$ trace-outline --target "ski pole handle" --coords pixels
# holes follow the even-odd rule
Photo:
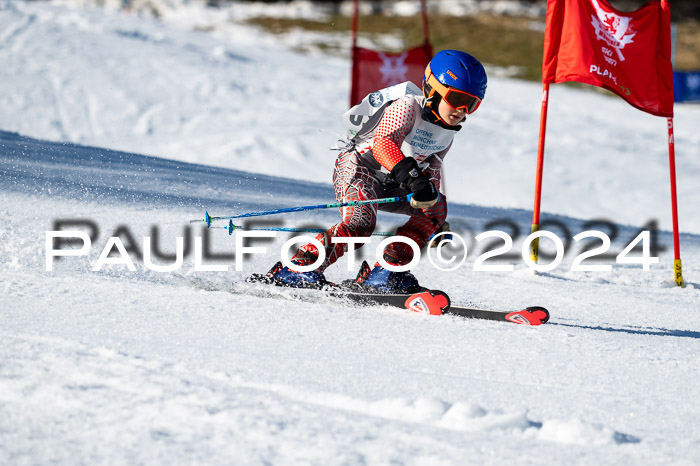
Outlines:
[[[242,218],[271,215],[276,214],[323,209],[348,207],[366,205],[390,203],[404,201],[409,201],[411,195],[406,196],[402,196],[378,199],[359,201],[353,201],[314,205],[286,208],[276,209],[264,211],[251,212],[230,216],[210,216],[205,210],[205,218],[190,220],[191,223],[205,222],[209,228],[212,221],[219,220],[226,220],[238,218]]]

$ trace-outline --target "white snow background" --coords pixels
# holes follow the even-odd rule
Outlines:
[[[665,120],[640,113],[616,97],[555,85],[551,94],[543,198],[543,219],[566,226],[571,236],[590,228],[589,220],[605,219],[598,229],[618,229],[609,264],[648,221],[657,220],[660,261],[644,273],[640,265],[614,265],[612,272],[571,272],[571,266],[582,245],[572,244],[559,268],[535,276],[517,255],[531,220],[541,85],[491,76],[486,101],[460,132],[445,164],[451,224],[470,242],[468,260],[455,272],[437,272],[425,256],[414,271],[423,284],[448,291],[453,301],[510,310],[530,305],[546,306],[553,316],[547,325],[531,328],[504,323],[419,315],[381,307],[357,308],[319,295],[245,285],[247,274],[266,271],[279,257],[280,246],[291,234],[256,243],[268,252],[247,257],[241,272],[235,271],[235,240],[224,231],[187,223],[207,210],[213,215],[331,202],[332,146],[343,131],[340,116],[348,105],[349,61],[320,54],[300,55],[289,50],[290,42],[219,16],[226,12],[188,8],[159,21],[147,17],[40,2],[0,2],[0,464],[700,464],[700,284],[700,107],[678,105],[675,118],[681,243],[686,289],[673,286],[669,179]],[[52,272],[46,270],[46,234],[59,221],[89,221],[98,228],[88,256],[55,259]],[[474,261],[485,249],[473,236],[489,228],[514,234],[517,228],[512,272],[475,272]],[[184,236],[187,252],[182,268],[166,273],[149,270],[141,260],[147,236],[163,254],[174,254],[177,236]],[[317,211],[271,218],[249,224],[285,226],[329,225],[338,218],[337,211]],[[121,237],[137,270],[115,264],[92,271],[110,236]],[[195,271],[195,237],[217,258],[204,261],[228,271]],[[345,258],[326,272],[336,281],[352,276]],[[405,219],[382,214],[379,229],[392,229]],[[371,261],[378,238],[361,255]],[[216,29],[194,27],[218,20]]]

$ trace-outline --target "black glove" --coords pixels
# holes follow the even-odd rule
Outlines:
[[[421,209],[433,206],[439,200],[439,193],[435,186],[424,173],[420,169],[416,160],[411,157],[406,157],[395,165],[391,171],[391,175],[394,180],[400,184],[402,188],[410,190],[413,194],[410,202],[412,207]]]

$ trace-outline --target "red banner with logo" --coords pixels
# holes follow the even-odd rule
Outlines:
[[[658,1],[650,1],[634,12],[621,12],[615,9],[604,0],[548,0],[543,63],[543,83],[556,83],[575,81],[607,89],[619,95],[634,107],[657,116],[673,117],[673,75],[671,53],[670,8]]]
[[[351,93],[351,105],[357,104],[369,93],[397,84],[407,81],[411,81],[419,87],[421,87],[426,67],[432,57],[432,49],[429,42],[421,46],[398,53],[381,52],[359,47],[355,47],[353,55]]]

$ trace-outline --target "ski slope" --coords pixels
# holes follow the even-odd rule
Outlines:
[[[571,272],[571,265],[580,248],[572,246],[557,269],[535,275],[516,257],[511,272],[477,272],[472,267],[484,248],[473,237],[498,220],[497,229],[519,228],[513,251],[518,252],[530,220],[539,100],[538,85],[492,78],[487,101],[467,124],[447,162],[450,222],[470,243],[466,263],[454,272],[438,272],[425,257],[414,271],[422,283],[448,291],[453,301],[508,309],[541,304],[553,313],[550,323],[536,328],[451,317],[428,317],[380,307],[358,308],[317,295],[246,286],[244,277],[271,267],[289,233],[256,243],[268,252],[246,256],[241,271],[235,271],[235,239],[223,231],[187,223],[207,211],[219,215],[330,201],[334,141],[346,99],[348,63],[324,56],[298,56],[270,36],[249,37],[250,30],[238,25],[209,34],[146,19],[40,3],[1,2],[0,7],[0,61],[6,65],[0,88],[0,387],[0,464],[662,464],[700,464],[699,386],[700,304],[699,146],[700,108],[679,106],[676,117],[682,252],[686,289],[671,284],[672,243],[663,120],[641,115],[615,98],[561,87],[552,92],[543,217],[579,234],[590,219],[608,219],[620,231],[610,250],[619,253],[649,219],[657,219],[660,262],[644,273],[640,265],[616,265],[611,272]],[[83,222],[77,228],[95,235],[87,256],[55,259],[47,272],[46,235],[58,222]],[[174,254],[177,236],[187,244],[183,265],[170,272],[156,272],[143,265],[144,238],[162,254]],[[316,211],[270,219],[255,225],[320,226],[336,221],[337,211]],[[135,267],[108,265],[93,271],[110,236],[120,236]],[[226,267],[226,271],[196,270],[196,239],[207,242],[204,265]],[[350,277],[345,258],[326,273],[332,281]],[[400,225],[401,217],[382,214],[378,230]],[[371,260],[378,238],[361,255]],[[160,266],[173,259],[153,259]]]

